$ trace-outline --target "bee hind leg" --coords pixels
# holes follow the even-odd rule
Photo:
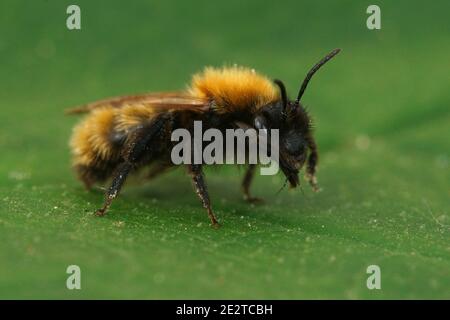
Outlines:
[[[242,183],[242,188],[243,196],[244,200],[250,203],[260,203],[264,202],[264,200],[260,198],[251,196],[250,191],[250,187],[253,180],[254,174],[256,168],[256,164],[250,164],[247,169],[244,177]]]
[[[105,201],[103,207],[97,210],[95,214],[98,216],[102,216],[105,215],[111,205],[112,201],[116,198],[126,179],[132,168],[132,165],[129,163],[122,163],[118,168],[113,179],[110,187],[107,192],[105,196]]]
[[[105,215],[111,205],[112,201],[117,197],[127,177],[132,170],[138,167],[145,159],[150,160],[154,152],[151,147],[154,140],[161,132],[168,119],[165,117],[161,116],[135,132],[133,134],[123,151],[123,162],[117,167],[110,187],[106,193],[103,207],[96,211],[96,215],[101,216]]]
[[[190,164],[187,168],[190,175],[191,175],[195,190],[202,203],[203,207],[206,209],[211,222],[212,226],[216,228],[220,226],[211,208],[209,195],[207,189],[206,182],[205,184],[203,172],[200,165],[195,165]]]

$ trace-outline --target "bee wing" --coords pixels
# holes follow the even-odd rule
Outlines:
[[[180,92],[161,92],[159,93],[153,93],[137,95],[123,96],[110,98],[83,105],[66,110],[67,114],[87,113],[93,110],[104,107],[115,108],[120,108],[126,105],[135,104],[146,105],[150,108],[159,109],[162,111],[167,110],[189,110],[201,112],[209,111],[213,101],[194,97],[186,93]]]

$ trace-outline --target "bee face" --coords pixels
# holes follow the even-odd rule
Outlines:
[[[299,182],[298,175],[299,170],[303,167],[306,161],[308,153],[308,138],[311,134],[310,129],[310,119],[304,108],[299,104],[292,102],[288,102],[286,110],[281,101],[274,104],[268,105],[262,108],[261,112],[254,118],[254,126],[258,129],[279,129],[280,136],[279,145],[279,163],[282,171],[290,183],[291,187],[297,186]]]
[[[281,130],[280,139],[280,166],[290,183],[291,187],[297,186],[299,182],[298,177],[298,172],[304,165],[306,161],[308,152],[308,139],[311,135],[310,124],[310,118],[302,106],[290,102],[286,111],[287,113],[284,117],[284,122]]]
[[[283,130],[282,137],[283,137],[282,142],[283,146],[290,155],[296,158],[301,158],[301,156],[305,154],[307,150],[307,138],[311,133],[311,120],[308,114],[304,108],[301,104],[296,105],[292,102],[288,102],[287,115],[285,118],[284,124],[285,130]]]
[[[299,130],[291,130],[284,135],[281,142],[282,147],[285,151],[286,155],[293,159],[295,162],[296,169],[300,169],[304,162],[306,158],[307,147],[307,143],[302,134]]]

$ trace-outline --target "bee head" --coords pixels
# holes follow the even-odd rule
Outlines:
[[[279,129],[279,162],[280,168],[289,182],[291,187],[296,187],[299,183],[298,172],[303,166],[307,158],[309,142],[312,137],[312,125],[310,117],[304,107],[299,102],[298,106],[294,101],[287,101],[286,109],[284,109],[284,103],[282,101],[263,107],[254,120],[254,126],[258,129]]]
[[[335,49],[326,56],[320,61],[309,71],[302,84],[295,100],[289,100],[283,82],[279,80],[274,80],[275,84],[279,87],[281,99],[271,104],[262,107],[260,112],[254,117],[254,126],[258,129],[279,129],[280,138],[279,145],[279,161],[280,167],[289,182],[291,187],[296,187],[299,183],[298,173],[308,159],[308,153],[316,152],[316,147],[312,132],[312,121],[307,111],[300,102],[308,84],[315,72],[328,61],[340,52],[340,49]]]

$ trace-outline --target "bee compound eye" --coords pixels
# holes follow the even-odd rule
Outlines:
[[[306,146],[305,142],[301,136],[301,135],[294,133],[289,135],[288,135],[285,140],[284,145],[289,154],[296,156],[303,154],[305,152]]]

